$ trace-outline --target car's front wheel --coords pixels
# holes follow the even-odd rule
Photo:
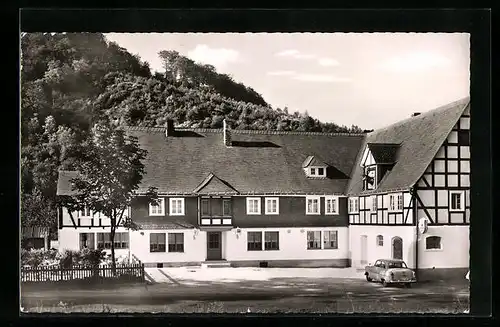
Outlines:
[[[369,282],[373,281],[372,280],[371,276],[370,278],[368,274],[365,274],[366,280]]]
[[[382,280],[382,283],[383,287],[387,287],[388,285],[388,283],[384,280]]]

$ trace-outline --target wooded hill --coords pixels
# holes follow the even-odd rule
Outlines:
[[[58,168],[71,169],[74,162],[74,150],[85,137],[93,120],[106,115],[122,125],[139,126],[163,126],[169,118],[184,127],[221,128],[224,117],[233,129],[289,130],[331,132],[362,132],[357,126],[346,127],[330,123],[323,123],[305,113],[288,113],[287,108],[273,108],[253,89],[235,81],[228,75],[218,73],[213,66],[196,63],[174,51],[163,50],[158,54],[163,61],[165,72],[152,74],[148,65],[115,43],[107,41],[103,34],[95,33],[26,33],[21,40],[21,162],[22,226],[56,226],[55,199]],[[40,203],[47,204],[44,210],[40,210]]]

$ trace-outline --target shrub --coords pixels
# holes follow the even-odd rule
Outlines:
[[[57,259],[57,250],[49,250],[47,251],[43,249],[34,249],[30,250],[22,249],[21,252],[21,263],[23,267],[27,265],[31,267],[37,267],[43,265],[52,265],[57,264],[58,260]]]
[[[59,252],[57,250],[53,249],[47,251],[42,249],[36,250],[35,249],[29,250],[21,249],[21,262],[22,266],[37,267],[41,265],[59,265],[64,268],[70,268],[75,265],[81,265],[97,267],[100,263],[104,261],[106,253],[101,250],[84,249],[80,251],[66,250]]]
[[[44,260],[46,256],[45,251],[46,250],[40,249],[33,249],[31,250],[22,250],[21,255],[21,261],[23,265],[28,265],[32,267],[38,267]]]
[[[105,256],[106,253],[100,249],[95,250],[91,250],[91,249],[86,248],[81,251],[81,264],[88,266],[97,267],[104,260]]]
[[[129,263],[129,259],[127,255],[121,255],[123,256],[119,256],[115,257],[115,263],[118,265],[124,264],[128,264]],[[107,254],[109,255],[106,255],[102,262],[102,264],[107,265],[111,265],[112,261],[111,258],[111,254]]]
[[[60,266],[64,268],[70,268],[74,265],[76,265],[80,263],[81,259],[81,255],[79,251],[67,250],[67,249],[62,252],[61,252],[56,256],[59,261]]]

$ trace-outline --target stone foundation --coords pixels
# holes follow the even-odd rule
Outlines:
[[[158,263],[159,264],[163,264],[163,267],[177,267],[196,266],[201,266],[201,262],[151,262],[147,263],[144,263],[145,268],[157,268]]]

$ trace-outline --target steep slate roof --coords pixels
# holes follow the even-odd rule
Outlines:
[[[377,193],[411,188],[418,181],[434,158],[441,146],[464,111],[469,105],[469,97],[460,100],[405,120],[396,123],[368,134],[359,154],[347,191],[348,194]],[[367,144],[389,144],[401,144],[397,153],[396,164],[380,183],[375,191],[362,191],[362,168],[360,164],[361,157]]]
[[[149,186],[157,186],[159,194],[191,194],[211,192],[218,193],[223,188],[227,188],[225,193],[256,194],[270,193],[293,194],[344,194],[356,157],[363,140],[364,134],[262,131],[231,130],[232,140],[236,146],[226,147],[223,143],[223,134],[221,129],[176,129],[174,136],[165,137],[165,127],[128,127],[128,133],[137,137],[142,147],[149,152],[145,160],[146,172],[138,193],[145,192]],[[302,167],[304,161],[310,154],[314,154],[314,160],[327,164],[338,172],[333,178],[313,179],[307,177]],[[70,179],[77,176],[75,172],[60,171],[58,185],[58,195],[71,195]]]
[[[166,137],[164,127],[129,127],[128,132],[138,138],[142,148],[149,152],[145,161],[146,171],[139,192],[145,192],[149,186],[157,186],[159,194],[191,194],[208,179],[214,180],[209,174],[213,174],[240,194],[264,193],[329,194],[343,194],[348,182],[347,178],[325,179],[309,179],[303,171],[302,164],[307,157],[312,154],[319,160],[335,168],[347,176],[351,176],[351,171],[363,140],[364,134],[357,135],[324,133],[231,130],[232,140],[244,146],[226,147],[223,143],[223,134],[221,129],[177,129],[175,136]],[[69,188],[65,185],[59,185],[59,190],[63,191]],[[58,184],[63,184],[63,180],[67,180],[63,173]]]

